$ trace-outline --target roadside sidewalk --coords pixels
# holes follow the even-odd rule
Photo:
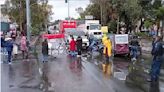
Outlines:
[[[39,72],[38,59],[38,58],[35,51],[34,50],[30,50],[29,58],[27,59],[22,59],[21,51],[17,56],[19,56],[11,62],[14,62],[10,65],[6,64],[1,64],[1,77],[2,83],[3,85],[1,86],[2,90],[0,91],[5,92],[42,92],[42,90],[40,90],[40,86],[41,80]],[[38,47],[38,42],[39,36],[35,36],[37,37],[32,37],[30,45],[34,47],[33,49],[39,48]],[[20,40],[19,38],[15,41],[19,42]]]
[[[147,81],[148,78],[150,78],[150,72],[152,60],[151,49],[151,45],[150,41],[148,42],[149,41],[144,41],[143,44],[142,51],[142,55],[139,61],[137,61],[135,65],[131,64],[130,63],[129,70],[129,76],[128,74],[126,82],[138,87],[144,91],[145,92],[164,92],[164,67],[162,67],[161,68],[160,76],[159,80],[160,81],[155,84],[154,86],[154,83],[152,87],[152,83],[148,82]],[[162,65],[163,66],[164,66],[164,64]]]

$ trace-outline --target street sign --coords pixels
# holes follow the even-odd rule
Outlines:
[[[74,10],[78,12],[78,13],[82,13],[83,12],[83,8],[81,7],[77,8]]]
[[[87,15],[86,14],[85,19],[93,19],[93,15]]]

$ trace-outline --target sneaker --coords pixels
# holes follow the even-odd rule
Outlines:
[[[98,65],[98,62],[95,62],[95,65]]]
[[[145,80],[148,82],[152,82],[152,79],[149,78]]]
[[[136,61],[136,58],[132,58],[132,61]]]
[[[10,62],[7,64],[11,65],[13,63]]]

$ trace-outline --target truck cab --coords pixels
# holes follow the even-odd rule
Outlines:
[[[101,25],[99,24],[99,20],[86,20],[85,24],[86,26],[86,31],[85,31],[88,35],[89,36],[93,35],[95,38],[100,39],[102,38],[102,34],[103,34],[101,30]]]

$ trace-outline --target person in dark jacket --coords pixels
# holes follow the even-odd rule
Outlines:
[[[162,57],[164,53],[161,39],[159,36],[157,36],[153,44],[152,52],[151,52],[153,56],[153,61],[151,67],[151,80],[149,81],[153,81],[151,82],[156,81],[157,81],[159,76],[160,72],[161,65],[163,60]]]
[[[82,39],[79,35],[78,38],[76,40],[76,46],[78,54],[79,55],[81,55],[82,47]]]
[[[6,47],[8,54],[8,63],[11,64],[12,53],[13,49],[13,43],[12,39],[8,39],[10,40],[6,41]]]
[[[42,48],[43,60],[44,58],[43,62],[47,62],[48,60],[48,42],[46,38],[42,43]]]
[[[138,49],[140,45],[139,46],[139,42],[137,38],[138,37],[134,37],[131,41],[130,43],[131,49],[130,48],[131,52],[132,56],[131,54],[132,58],[132,61],[136,61],[137,57],[137,54],[139,49]]]

